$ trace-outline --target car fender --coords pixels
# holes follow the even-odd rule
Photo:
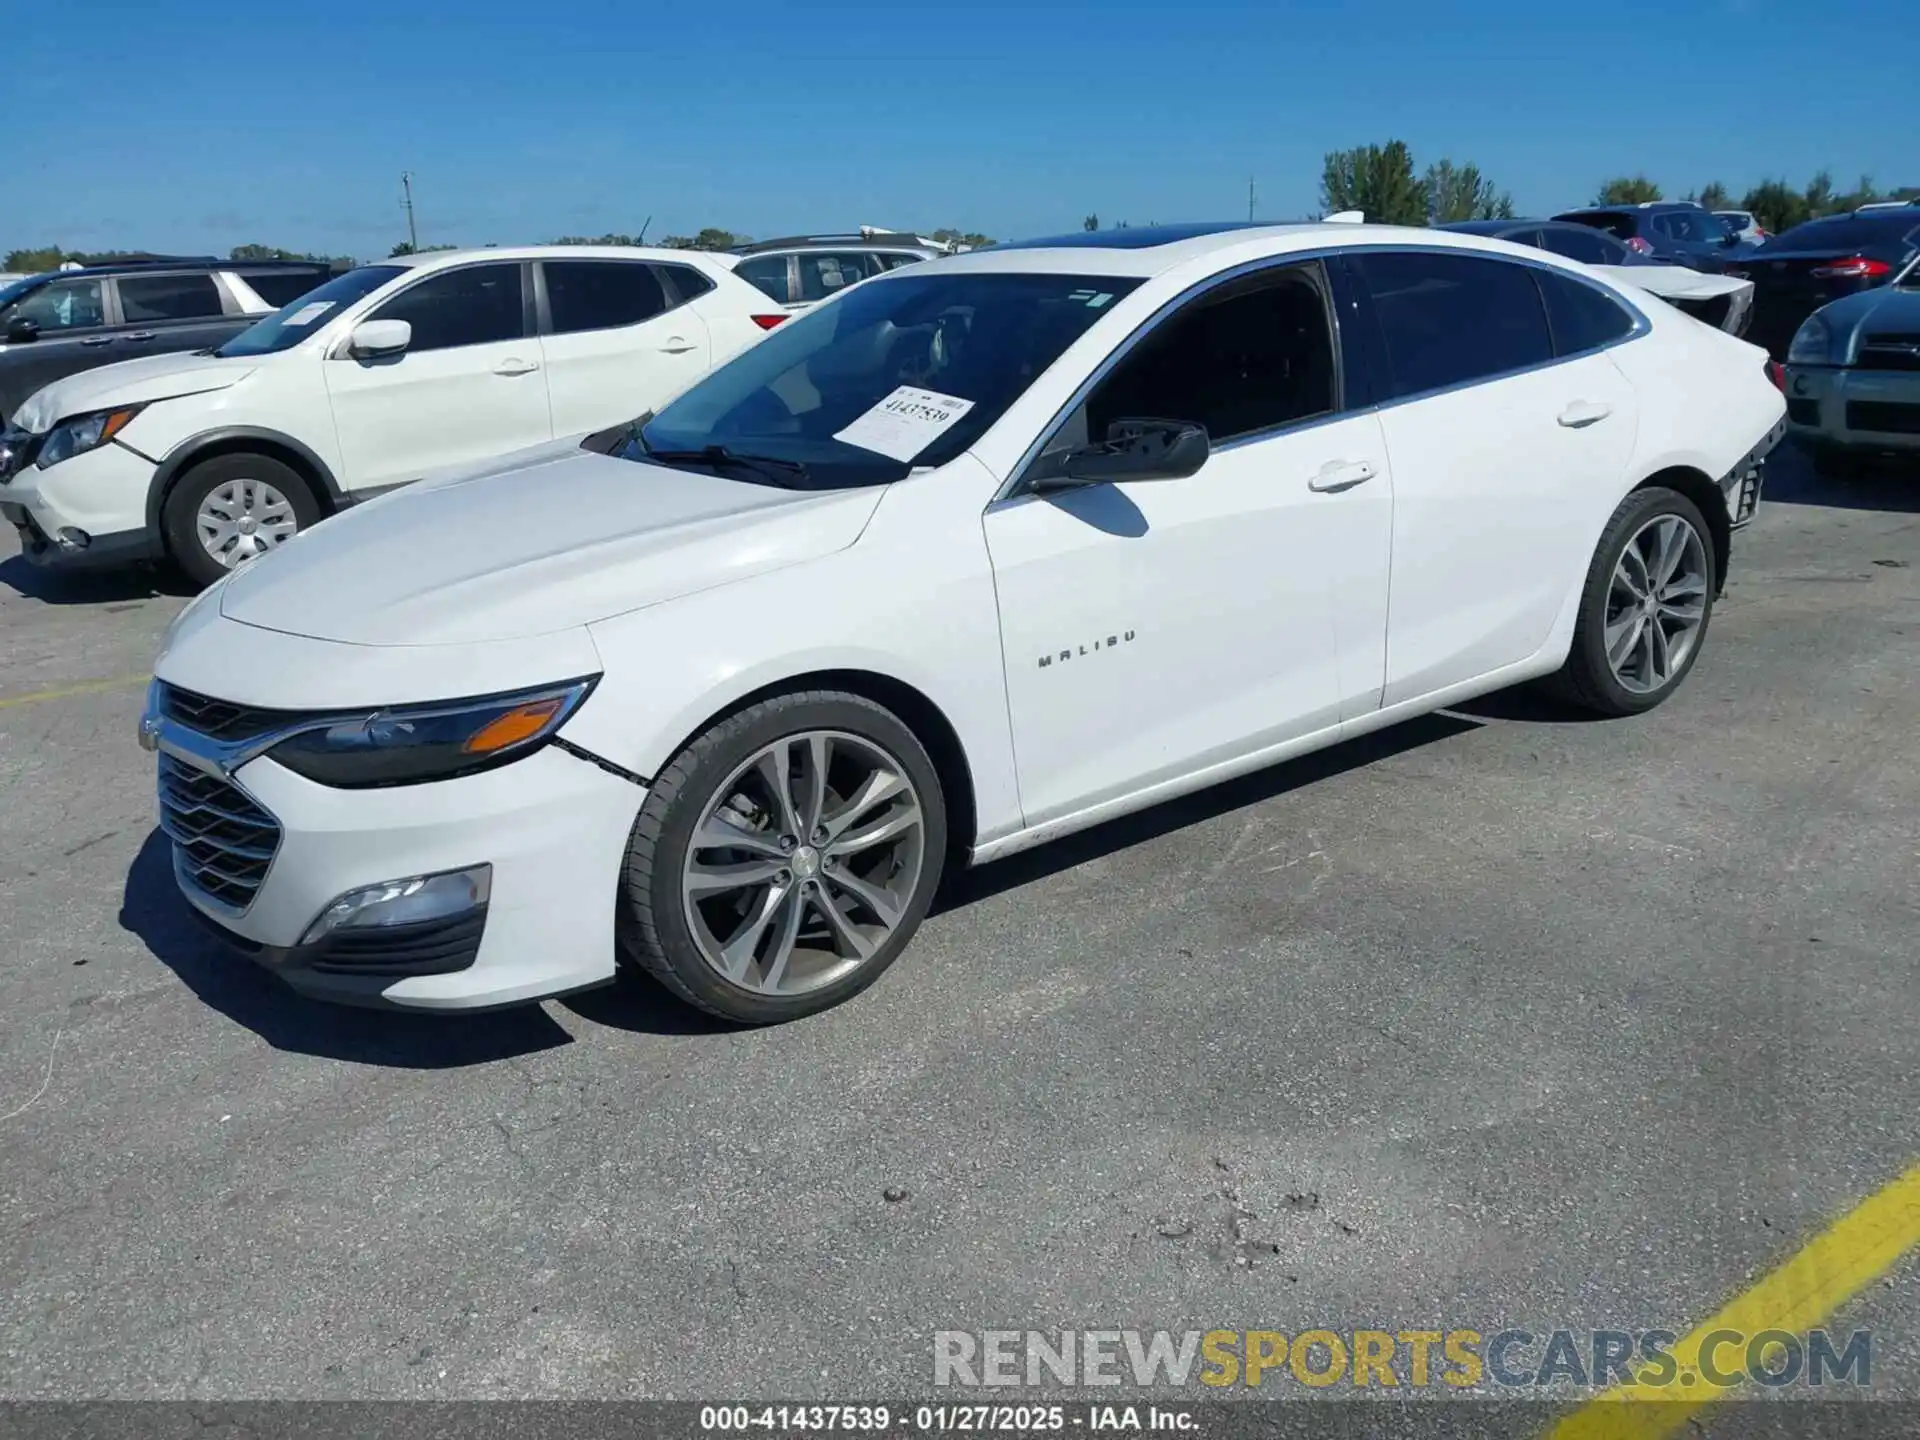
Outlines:
[[[310,446],[283,431],[252,425],[226,425],[198,432],[173,446],[158,462],[149,486],[146,507],[148,529],[157,531],[167,494],[178,477],[196,461],[211,454],[247,448],[249,442],[269,452],[275,448],[294,456],[317,481],[323,492],[315,498],[330,512],[353,502],[340,487],[330,467]]]

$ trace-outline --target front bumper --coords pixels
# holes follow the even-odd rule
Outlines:
[[[224,772],[205,739],[151,714],[142,727],[161,753],[162,774],[185,764],[207,779],[194,793],[208,809],[183,828],[178,789],[162,806],[162,823],[174,845],[176,878],[189,905],[240,950],[305,994],[346,1003],[429,1010],[468,1010],[520,1003],[604,983],[615,977],[615,912],[628,834],[646,791],[553,745],[487,772],[447,781],[369,790],[341,790],[315,784],[262,755]],[[315,945],[301,944],[317,917],[343,893],[397,878],[480,866],[492,866],[491,895],[476,910],[375,936],[337,930]],[[208,862],[243,876],[242,888],[226,888]],[[182,842],[210,834],[214,849]],[[222,812],[249,822],[236,830]],[[235,860],[218,854],[231,841]]]
[[[1920,453],[1920,371],[1907,372],[1788,366],[1786,373],[1789,433],[1813,446],[1869,452]]]
[[[35,564],[66,567],[103,567],[156,559],[163,553],[159,538],[147,527],[146,502],[155,467],[151,461],[114,441],[43,471],[32,463],[31,442],[38,439],[8,432],[9,463],[0,472],[0,517],[16,529],[22,552]]]

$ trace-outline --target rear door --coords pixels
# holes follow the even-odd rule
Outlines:
[[[33,393],[61,377],[128,357],[135,353],[118,348],[107,305],[110,299],[106,280],[97,276],[54,280],[20,297],[0,312],[0,337],[14,320],[30,321],[39,331],[32,341],[7,343],[0,355],[0,419],[6,418]]]
[[[651,263],[639,260],[581,258],[539,261],[543,351],[554,434],[565,435],[596,430],[655,410],[707,372],[713,350],[706,325],[698,313],[682,303],[681,288]]]
[[[1604,352],[1606,328],[1589,316],[1582,330],[1569,317],[1557,323],[1567,336],[1559,347],[1537,272],[1556,285],[1565,271],[1462,252],[1394,251],[1357,254],[1350,261],[1372,303],[1372,338],[1387,401],[1379,413],[1393,481],[1392,574],[1383,705],[1390,706],[1490,674],[1533,657],[1544,644],[1572,579],[1583,572],[1594,537],[1585,521],[1595,497],[1614,493],[1630,457],[1637,418],[1631,387]],[[1617,338],[1632,330],[1636,319],[1596,287],[1567,276],[1567,282],[1612,308]],[[1578,310],[1579,296],[1556,298],[1555,312]]]
[[[255,319],[232,312],[212,272],[204,271],[123,273],[112,281],[118,296],[120,326],[116,333],[116,359],[159,353],[195,350],[214,347]]]
[[[343,464],[342,486],[357,491],[410,482],[441,466],[482,460],[552,438],[553,431],[540,342],[531,325],[531,288],[522,262],[489,262],[434,271],[391,297],[362,319],[404,320],[413,327],[410,348],[400,356],[369,361],[338,351],[321,363]]]

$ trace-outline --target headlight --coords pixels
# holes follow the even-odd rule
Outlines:
[[[516,759],[545,742],[573,713],[595,683],[591,678],[537,690],[344,716],[294,734],[266,752],[273,760],[316,782],[339,788],[373,788],[454,778]]]
[[[1830,358],[1831,332],[1827,323],[1815,315],[1803,323],[1793,338],[1787,356],[1788,363],[1801,364],[1826,364]]]
[[[54,426],[41,446],[36,462],[38,467],[44,469],[103,445],[121,431],[145,406],[134,405],[66,419]]]

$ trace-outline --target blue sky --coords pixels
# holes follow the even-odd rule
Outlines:
[[[1367,1],[1306,6],[1223,0],[925,4],[855,0],[623,6],[475,0],[444,10],[358,3],[188,6],[176,3],[69,3],[50,22],[8,27],[8,81],[0,91],[0,164],[8,177],[0,250],[31,244],[220,251],[248,241],[375,257],[404,235],[398,174],[414,171],[422,242],[507,243],[638,228],[651,215],[650,239],[711,224],[759,235],[872,224],[978,229],[1001,238],[1074,229],[1087,212],[1134,223],[1244,216],[1248,175],[1258,182],[1257,215],[1285,219],[1313,210],[1325,151],[1400,136],[1420,162],[1474,160],[1532,214],[1584,201],[1606,175],[1644,168],[1673,195],[1718,177],[1737,192],[1768,174],[1800,182],[1826,164],[1844,189],[1864,171],[1884,186],[1920,183],[1911,113],[1920,24],[1916,0],[1852,0],[1838,12],[1781,0]]]

